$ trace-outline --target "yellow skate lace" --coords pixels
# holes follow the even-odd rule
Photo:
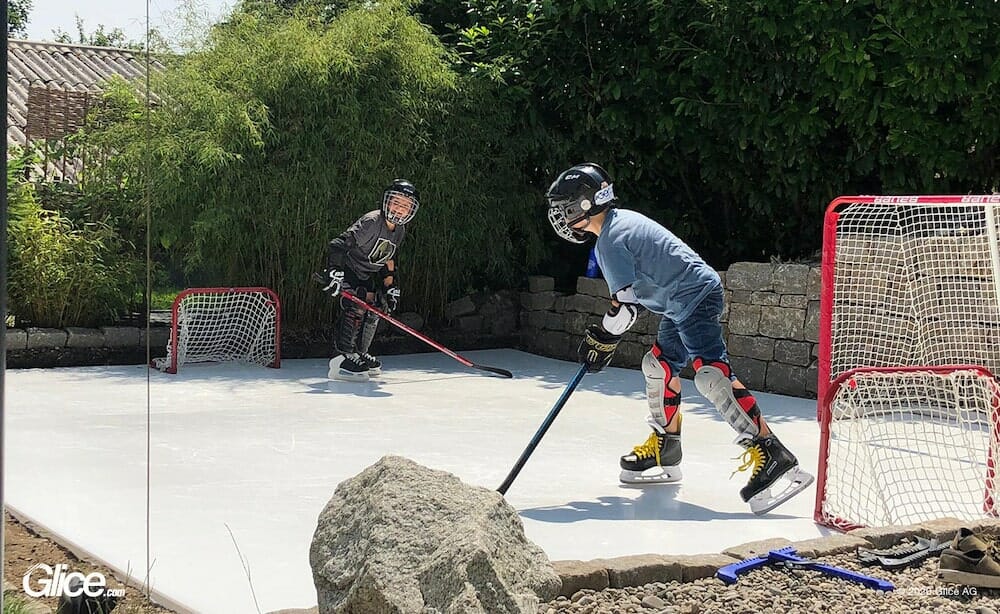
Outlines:
[[[656,432],[653,432],[644,443],[634,447],[633,451],[638,459],[646,458],[654,455],[657,465],[660,461],[660,443]]]
[[[746,471],[747,469],[751,469],[750,479],[754,478],[764,465],[764,454],[759,446],[755,445],[746,449],[740,457],[736,457],[743,462],[736,470],[731,473],[731,479],[738,472]]]

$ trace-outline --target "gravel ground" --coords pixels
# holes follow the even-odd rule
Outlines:
[[[768,566],[742,574],[738,583],[728,586],[713,577],[686,583],[656,583],[639,587],[599,591],[581,590],[570,598],[561,597],[539,607],[538,614],[612,614],[634,612],[657,614],[745,613],[756,614],[769,612],[792,613],[868,613],[889,614],[914,612],[941,614],[963,613],[996,614],[1000,611],[1000,590],[986,589],[941,583],[937,579],[938,560],[932,557],[919,566],[891,572],[878,566],[860,567],[854,553],[821,558],[821,562],[857,571],[892,582],[896,590],[889,592],[874,591],[860,584],[842,580],[807,570]]]

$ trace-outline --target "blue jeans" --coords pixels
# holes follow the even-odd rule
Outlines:
[[[708,294],[685,320],[676,322],[664,315],[660,323],[656,342],[662,351],[662,357],[670,366],[673,376],[677,376],[692,358],[701,358],[706,362],[720,361],[728,364],[728,356],[720,320],[724,304],[723,288],[720,286]]]

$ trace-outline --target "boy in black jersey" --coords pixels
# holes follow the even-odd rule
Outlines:
[[[337,297],[343,289],[373,305],[377,299],[391,313],[398,308],[400,295],[396,262],[396,254],[406,235],[406,224],[412,220],[419,206],[417,189],[407,180],[397,179],[384,191],[381,208],[366,213],[340,235],[330,242],[325,274],[329,280],[324,290]],[[378,317],[342,296],[341,307],[336,326],[335,349],[337,353],[330,361],[329,378],[350,381],[364,381],[381,374],[381,362],[368,352],[378,326]]]

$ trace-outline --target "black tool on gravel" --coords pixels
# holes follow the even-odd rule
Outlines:
[[[903,546],[897,546],[887,549],[871,549],[860,547],[857,550],[858,561],[864,566],[879,565],[885,569],[892,570],[899,569],[918,564],[932,556],[937,556],[949,546],[949,542],[938,543],[936,539],[929,540],[917,536],[915,544]]]

